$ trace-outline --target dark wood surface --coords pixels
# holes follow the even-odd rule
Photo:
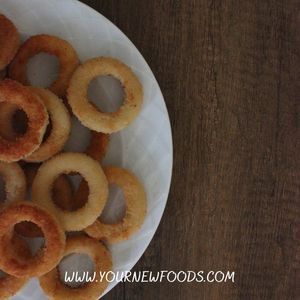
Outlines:
[[[171,190],[166,210],[159,228],[149,247],[134,270],[231,270],[236,272],[235,283],[210,284],[203,283],[120,284],[103,299],[230,299],[299,299],[300,265],[299,233],[300,201],[300,93],[299,78],[300,0],[249,0],[241,1],[221,0],[217,1],[195,0],[155,0],[151,1],[131,0],[84,0],[84,2],[99,11],[118,26],[133,42],[141,52],[151,67],[162,89],[170,115],[174,141],[174,170]]]

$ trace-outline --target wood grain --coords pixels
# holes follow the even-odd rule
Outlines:
[[[248,0],[242,1],[218,0],[155,0],[151,1],[83,0],[110,19],[129,37],[141,52],[151,67],[162,89],[169,112],[173,131],[174,145],[174,173],[168,205],[158,231],[146,252],[136,266],[134,270],[231,270],[236,272],[236,283],[201,283],[120,284],[103,299],[221,299],[299,299],[300,263],[299,221],[300,217],[300,98],[299,74],[300,4],[299,0]]]

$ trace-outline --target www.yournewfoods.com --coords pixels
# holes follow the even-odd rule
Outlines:
[[[201,271],[177,271],[179,272],[163,270],[158,272],[146,271],[137,271],[133,272],[129,271],[120,271],[112,272],[114,271],[102,272],[81,272],[77,271],[73,272],[65,272],[64,277],[65,283],[77,283],[100,282],[104,281],[111,282],[129,282],[156,283],[164,281],[173,282],[188,282],[209,283],[218,282],[216,283],[226,282],[230,282],[234,283],[235,277],[235,272],[231,271],[207,271],[209,272]]]

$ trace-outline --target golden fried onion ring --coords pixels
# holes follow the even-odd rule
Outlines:
[[[145,219],[147,206],[145,190],[139,180],[130,171],[116,167],[106,167],[104,170],[106,176],[109,184],[115,184],[123,190],[126,206],[126,212],[123,220],[115,224],[105,224],[98,219],[90,226],[85,229],[86,233],[93,238],[106,240],[111,243],[113,243],[126,240],[138,230],[142,225]]]
[[[41,142],[48,123],[48,115],[45,107],[38,96],[34,94],[26,87],[14,81],[6,79],[6,80],[0,82],[0,103],[5,102],[12,103],[20,107],[26,113],[28,120],[28,127],[26,132],[23,136],[19,136],[14,140],[8,140],[0,136],[0,160],[3,161],[10,162],[17,161],[33,153],[39,146]]]
[[[78,288],[73,288],[66,285],[60,281],[58,268],[56,268],[39,278],[41,287],[49,298],[58,300],[73,299],[86,299],[95,300],[99,298],[104,291],[108,287],[108,282],[105,277],[100,281],[89,282]],[[81,254],[83,253],[89,255],[94,262],[96,275],[100,273],[100,272],[107,273],[112,270],[112,259],[110,254],[103,244],[95,240],[85,236],[74,236],[68,238],[64,255],[65,257],[71,254]]]
[[[136,117],[140,111],[143,99],[143,89],[139,80],[129,67],[121,62],[115,59],[107,57],[97,57],[89,60],[77,68],[72,77],[70,83],[67,93],[69,103],[75,116],[81,121],[83,125],[97,132],[110,133],[118,131],[129,125]],[[124,88],[124,92],[125,96],[123,105],[116,112],[106,113],[99,111],[94,105],[90,103],[87,96],[89,84],[95,77],[109,75],[116,77],[120,81]]]
[[[24,173],[21,167],[16,163],[10,163],[0,162],[0,175],[3,179],[5,183],[5,187],[6,197],[5,202],[9,202],[9,203],[13,201],[24,199],[26,194],[26,181]],[[0,209],[2,205],[0,203]]]
[[[91,136],[90,143],[85,152],[89,156],[98,161],[102,161],[106,154],[110,137],[106,134],[100,133],[94,132],[96,131],[91,131]],[[82,180],[81,184],[80,184],[78,189],[72,198],[73,199],[72,204],[68,206],[67,210],[76,210],[84,206],[88,198],[89,192],[89,188],[86,180]],[[67,192],[64,194],[68,194],[68,187],[61,186],[61,191],[65,190]],[[54,202],[59,206],[61,206],[58,202]]]
[[[0,299],[9,299],[13,296],[27,283],[28,279],[29,278],[23,277],[25,278],[19,278],[6,274],[4,277],[0,278]],[[25,241],[24,241],[20,238],[17,236],[13,236],[12,243],[13,249],[11,249],[17,253],[17,256],[21,256],[25,259],[29,259],[31,256],[30,250]]]
[[[98,161],[100,161],[104,158],[107,151],[108,146],[110,138],[108,134],[106,134],[99,132],[91,131],[91,134],[90,143],[85,152],[88,155],[94,159]]]
[[[106,178],[102,169],[99,163],[88,156],[80,153],[63,153],[54,157],[47,161],[40,167],[33,183],[32,192],[33,201],[37,202],[46,207],[51,212],[58,217],[66,231],[79,231],[92,224],[103,210],[108,194],[108,186]],[[64,173],[67,174],[74,172],[78,172],[88,182],[89,190],[89,194],[87,202],[84,207],[83,207],[71,212],[63,210],[53,203],[51,195],[51,189],[54,181],[59,175]]]
[[[60,67],[60,71],[57,79],[53,82],[49,88],[52,92],[59,96],[63,96],[65,93],[72,75],[79,63],[76,51],[74,49],[71,44],[66,41],[55,36],[42,34],[40,35],[32,36],[21,46],[16,56],[9,67],[9,74],[10,78],[14,79],[26,85],[29,85],[27,74],[27,64],[30,58],[40,53],[47,53],[55,56],[59,59]]]
[[[0,70],[2,70],[8,65],[15,55],[19,47],[20,43],[20,37],[17,29],[13,23],[5,16],[1,14],[0,15],[0,49],[1,47],[0,56]]]
[[[61,151],[65,144],[69,136],[71,128],[71,124],[70,117],[68,111],[61,100],[54,94],[50,91],[45,89],[29,87],[30,89],[40,97],[47,109],[51,122],[52,128],[49,137],[42,143],[38,149],[29,156],[24,159],[25,161],[30,162],[41,162],[46,160]]]
[[[35,203],[27,201],[15,202],[3,209],[0,213],[0,267],[3,271],[16,277],[21,277],[40,276],[52,270],[58,263],[61,259],[64,252],[65,244],[65,234],[60,224],[53,215],[52,215],[43,208]],[[28,221],[34,223],[40,227],[43,232],[45,239],[45,246],[36,255],[29,259],[25,260],[21,257],[16,258],[11,252],[12,244],[12,238],[14,231],[14,225],[23,221]]]
[[[54,182],[52,191],[53,197],[53,201],[59,206],[63,209],[68,210],[72,210],[74,201],[73,200],[73,196],[71,183],[67,176],[64,174],[58,177]],[[34,224],[29,222],[22,222],[15,225],[15,232],[25,237],[35,238],[36,237],[42,237],[43,234],[40,228]],[[23,167],[26,177],[27,185],[27,189],[30,190],[35,177],[39,167],[39,165],[35,164],[28,164]]]

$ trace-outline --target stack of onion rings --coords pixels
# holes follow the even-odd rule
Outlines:
[[[51,123],[51,130],[49,135],[36,151],[24,159],[25,161],[32,162],[40,162],[47,159],[61,151],[69,136],[71,128],[71,123],[69,114],[66,108],[60,99],[54,94],[48,90],[39,88],[29,87],[32,91],[32,92],[37,94],[43,102],[48,111]],[[14,124],[13,116],[19,111],[19,107],[10,103],[4,102],[0,104],[0,135],[7,140],[14,140],[23,133],[26,132],[26,120],[17,120],[19,124]],[[96,148],[94,146],[91,151]]]
[[[115,167],[106,167],[104,170],[106,176],[109,184],[115,184],[120,187],[123,191],[126,204],[126,211],[125,216],[122,221],[115,224],[105,224],[98,219],[92,225],[85,229],[85,232],[90,236],[97,239],[102,239],[107,241],[113,243],[128,239],[132,235],[141,227],[145,219],[147,206],[146,203],[146,194],[142,185],[136,177],[136,176],[127,170]]]
[[[30,162],[41,162],[48,159],[62,150],[69,136],[71,128],[71,123],[69,114],[66,108],[60,99],[54,94],[48,90],[39,88],[30,87],[30,89],[40,97],[46,107],[49,114],[50,119],[52,127],[49,137],[44,141],[36,151],[29,156],[28,156],[23,160]]]
[[[27,201],[15,202],[3,209],[0,213],[0,269],[7,273],[16,277],[21,277],[40,276],[48,272],[54,268],[62,258],[65,246],[65,234],[60,224],[55,217],[38,205]],[[14,231],[14,225],[23,221],[27,221],[32,222],[39,226],[43,232],[45,239],[45,247],[39,251],[39,253],[31,258],[25,260],[24,257],[20,257],[16,258],[14,253],[9,249],[13,249],[12,238]]]
[[[69,87],[67,92],[68,96],[68,101],[76,117],[87,127],[97,132],[112,133],[121,130],[130,124],[137,116],[141,108],[143,100],[143,89],[141,84],[136,76],[128,66],[116,59],[105,57],[99,57],[86,61],[83,65],[79,66],[72,76]],[[87,95],[89,84],[92,80],[98,76],[103,76],[105,75],[110,75],[119,79],[124,88],[125,99],[123,104],[117,112],[107,113],[102,112],[89,102]]]
[[[59,59],[60,67],[60,71],[57,79],[53,82],[49,88],[52,92],[59,96],[64,96],[69,83],[70,78],[77,67],[79,62],[76,52],[72,46],[66,41],[54,36],[44,34],[40,35],[37,35],[30,38],[21,46],[16,56],[9,67],[9,77],[26,85],[29,84],[27,76],[27,64],[30,58],[40,53],[47,53],[55,56]]]
[[[0,15],[0,43],[1,47],[0,56],[0,71],[4,69],[10,62],[12,60],[18,49],[20,44],[20,37],[17,29],[13,23],[5,16],[1,14]]]
[[[38,148],[41,142],[48,123],[48,115],[45,107],[38,96],[30,91],[28,88],[14,81],[6,79],[6,80],[0,82],[0,102],[7,102],[12,103],[20,107],[26,114],[28,118],[28,127],[26,133],[23,135],[18,137],[13,141],[5,139],[0,135],[0,160],[8,162],[17,161],[28,156]]]
[[[104,276],[103,281],[99,282],[96,281],[87,283],[79,288],[70,288],[60,281],[58,269],[56,268],[39,278],[41,287],[49,298],[58,300],[73,299],[90,299],[88,300],[98,299],[108,285],[108,282]],[[110,253],[101,243],[86,236],[78,236],[76,237],[69,237],[67,240],[64,256],[77,253],[79,254],[84,253],[90,256],[94,262],[95,266],[95,271],[98,275],[101,271],[105,274],[112,270],[112,262]]]
[[[53,185],[52,191],[54,203],[63,209],[72,211],[74,203],[71,183],[66,175],[63,174],[56,179]],[[24,221],[15,225],[15,232],[25,237],[35,238],[36,237],[42,237],[43,233],[39,227],[32,223]],[[39,165],[32,164],[28,164],[23,167],[26,176],[27,186],[27,190],[30,190],[35,177],[39,167]]]
[[[26,181],[24,173],[20,166],[16,163],[10,163],[0,162],[0,175],[3,179],[5,183],[5,187],[6,197],[5,202],[9,203],[13,201],[24,199],[26,194]]]
[[[88,156],[80,153],[62,153],[43,163],[38,172],[33,183],[32,192],[32,199],[45,207],[51,212],[58,217],[66,231],[79,231],[92,224],[103,210],[108,194],[108,186],[106,178],[99,163]],[[51,195],[51,188],[54,181],[59,175],[64,173],[67,174],[74,172],[78,172],[88,182],[89,192],[88,200],[84,207],[71,212],[63,210],[53,203]]]

